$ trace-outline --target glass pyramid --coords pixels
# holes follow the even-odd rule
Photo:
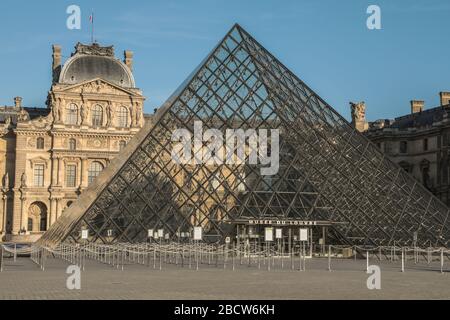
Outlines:
[[[192,231],[194,226],[202,226],[205,240],[215,242],[236,234],[236,224],[254,219],[264,219],[298,221],[327,221],[331,224],[329,237],[333,243],[364,245],[411,245],[415,237],[417,245],[449,245],[449,209],[397,165],[388,160],[381,152],[323,100],[239,26],[235,25],[200,65],[158,111],[152,124],[148,124],[119,157],[60,219],[41,238],[40,243],[52,246],[64,241],[80,243],[83,229],[89,232],[88,241],[105,243],[118,242],[143,242],[148,238],[148,229],[163,229],[173,239]],[[201,122],[203,129],[216,129],[225,135],[226,129],[279,129],[279,171],[271,176],[261,174],[261,163],[250,164],[248,151],[242,163],[213,165],[176,163],[172,156],[173,147],[172,134],[176,129],[185,129],[194,134],[195,122]],[[200,151],[209,146],[204,142]]]

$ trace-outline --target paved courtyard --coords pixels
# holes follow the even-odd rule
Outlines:
[[[307,260],[306,271],[290,270],[291,265],[286,263],[283,270],[279,264],[269,271],[265,265],[260,269],[238,264],[233,272],[230,265],[224,270],[223,266],[200,266],[199,271],[174,265],[163,265],[162,270],[140,265],[125,265],[124,271],[93,261],[86,261],[86,268],[81,277],[81,290],[70,290],[66,288],[66,280],[69,275],[65,273],[68,263],[61,260],[49,259],[44,272],[28,258],[18,258],[16,262],[11,259],[5,259],[4,270],[0,275],[0,299],[184,299],[189,300],[212,299],[450,299],[450,275],[448,262],[444,274],[439,273],[439,264],[425,265],[415,265],[410,261],[405,273],[400,272],[400,263],[374,261],[370,264],[378,264],[381,269],[381,290],[368,290],[366,283],[369,275],[365,273],[366,260],[333,260],[332,272],[327,271],[328,263],[326,259]]]

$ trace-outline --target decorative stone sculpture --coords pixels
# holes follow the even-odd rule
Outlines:
[[[352,114],[352,121],[361,121],[365,120],[365,108],[366,110],[365,102],[360,102],[356,103],[350,102]]]
[[[114,112],[112,107],[110,103],[108,103],[107,108],[107,119],[108,117],[107,122],[107,126],[111,126],[113,122],[114,116]]]
[[[135,120],[136,118],[136,126],[139,126],[141,121],[142,109],[142,108],[139,102],[136,102],[136,106],[135,110],[136,114]]]
[[[356,103],[350,102],[351,110],[352,123],[357,130],[361,132],[367,130],[368,128],[368,122],[366,121],[365,112],[366,109],[365,102],[360,102]]]
[[[81,124],[83,125],[87,119],[87,107],[83,104],[82,103],[80,112],[81,118]]]
[[[29,118],[28,112],[24,109],[22,107],[18,116],[18,121],[27,121]]]
[[[22,188],[26,188],[27,186],[27,177],[25,173],[26,172],[24,172],[21,177],[21,186]]]
[[[9,175],[10,174],[6,173],[3,178],[3,189],[9,189]]]

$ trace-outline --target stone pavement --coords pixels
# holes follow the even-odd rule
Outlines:
[[[193,300],[210,299],[391,299],[450,299],[450,269],[447,261],[445,274],[439,273],[439,263],[429,265],[415,265],[409,262],[405,273],[400,272],[400,264],[386,261],[379,262],[375,260],[371,263],[381,266],[381,290],[368,290],[366,282],[369,275],[365,273],[366,260],[333,260],[332,272],[327,271],[328,263],[326,259],[307,260],[306,271],[290,270],[290,264],[286,263],[283,270],[278,266],[269,271],[263,265],[260,269],[243,265],[237,266],[235,271],[231,270],[231,264],[224,270],[222,265],[217,268],[213,266],[200,266],[200,271],[173,265],[163,265],[162,271],[141,265],[126,265],[123,271],[95,261],[86,261],[86,268],[81,277],[81,290],[72,291],[66,288],[66,280],[68,276],[65,272],[69,263],[60,260],[49,259],[44,272],[28,258],[20,258],[15,262],[11,259],[5,259],[4,272],[0,272],[0,299],[179,299]]]

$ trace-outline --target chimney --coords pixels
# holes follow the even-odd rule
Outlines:
[[[22,97],[15,97],[14,100],[14,104],[15,108],[20,109],[22,106]]]
[[[440,92],[440,102],[441,106],[450,104],[450,92]]]
[[[57,45],[53,45],[52,47],[53,53],[52,57],[53,59],[52,68],[53,82],[57,82],[59,78],[59,76],[61,69],[61,46]]]
[[[425,102],[420,100],[411,100],[411,114],[412,114],[416,113],[421,112],[424,110],[424,106]]]
[[[125,51],[124,52],[124,62],[131,71],[133,71],[133,52],[128,50],[127,50]]]

